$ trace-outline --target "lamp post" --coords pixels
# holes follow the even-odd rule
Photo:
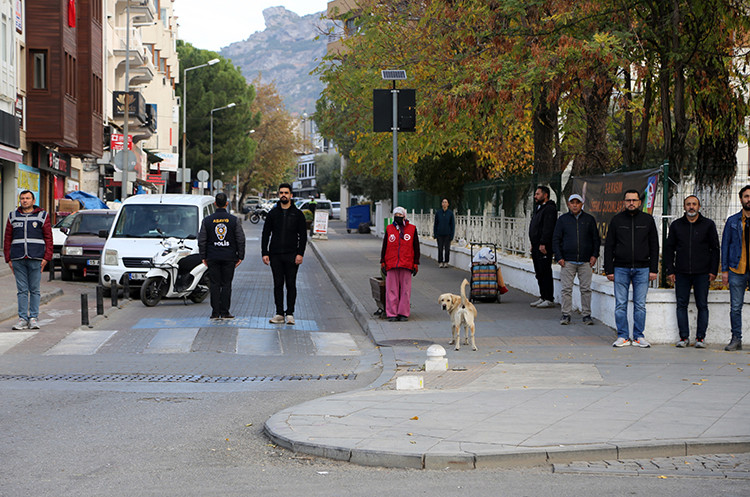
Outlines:
[[[183,145],[182,154],[183,152],[182,161],[182,193],[186,194],[186,134],[186,102],[187,72],[196,69],[213,65],[221,61],[217,58],[211,60],[206,63],[184,69],[183,74],[183,96],[181,104],[183,108],[183,134],[182,139]]]
[[[241,212],[240,209],[240,174],[239,169],[236,174],[236,183],[235,187],[236,189],[236,212]],[[248,135],[255,133],[255,129],[253,129],[248,131]]]
[[[222,107],[212,109],[210,112],[210,174],[209,178],[210,192],[213,193],[213,155],[213,114],[214,112],[234,107],[237,105],[234,102]]]

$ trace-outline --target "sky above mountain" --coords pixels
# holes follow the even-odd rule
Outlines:
[[[245,40],[252,34],[265,29],[263,10],[269,7],[281,6],[301,16],[326,10],[328,1],[324,0],[210,0],[175,0],[174,7],[179,26],[178,37],[198,48],[217,51],[235,42]]]

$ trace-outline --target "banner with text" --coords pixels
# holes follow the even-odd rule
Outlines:
[[[661,171],[659,168],[623,173],[617,173],[599,176],[579,177],[571,178],[572,187],[568,195],[576,193],[582,196],[584,200],[584,210],[595,217],[602,241],[604,243],[609,223],[613,216],[624,209],[624,192],[632,189],[640,192],[643,200],[642,211],[653,214],[659,175]]]

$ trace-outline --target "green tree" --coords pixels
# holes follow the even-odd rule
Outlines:
[[[340,156],[336,154],[318,154],[314,157],[316,168],[316,179],[317,187],[320,192],[324,193],[327,198],[332,201],[340,201],[340,190],[341,176],[340,171],[341,163]]]
[[[259,123],[260,115],[251,111],[251,106],[255,98],[255,89],[246,82],[238,67],[232,66],[231,61],[220,57],[217,53],[196,48],[178,39],[177,46],[181,69],[202,65],[213,58],[219,58],[220,62],[214,65],[188,72],[187,81],[187,166],[191,169],[193,179],[198,170],[208,170],[210,165],[210,111],[234,102],[236,106],[214,114],[214,177],[220,176],[222,172],[230,174],[234,174],[249,167],[255,153],[256,143],[248,133]],[[182,95],[185,82],[181,80],[177,88],[177,94]]]

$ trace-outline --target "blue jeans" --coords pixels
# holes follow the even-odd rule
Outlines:
[[[38,318],[40,302],[41,264],[41,260],[37,259],[20,259],[16,260],[12,260],[13,271],[15,276],[17,288],[18,314],[19,318],[27,321],[31,318]]]
[[[728,273],[728,281],[730,293],[730,320],[732,336],[733,341],[736,339],[741,340],[742,334],[742,308],[744,300],[745,291],[750,285],[750,274],[740,275],[730,271]]]
[[[698,311],[697,322],[696,339],[701,340],[705,339],[709,317],[708,302],[708,294],[710,283],[709,274],[684,274],[676,273],[675,278],[676,310],[676,315],[680,339],[689,339],[688,307],[691,287],[693,288],[696,306]]]
[[[628,295],[631,283],[633,287],[633,341],[644,336],[646,312],[646,298],[649,280],[649,268],[630,268],[614,267],[615,318],[618,337],[629,339],[629,328],[627,312],[628,308]]]

